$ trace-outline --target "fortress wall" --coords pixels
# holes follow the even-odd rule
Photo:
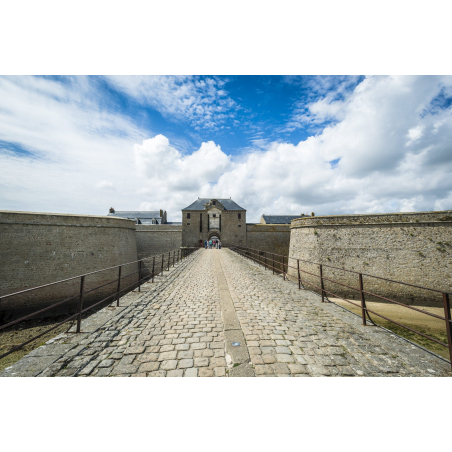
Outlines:
[[[182,245],[182,225],[172,225],[164,224],[162,225],[136,225],[136,238],[138,257],[140,259],[153,255],[160,254],[180,248]]]
[[[114,217],[4,211],[0,211],[0,296],[120,264],[137,260],[137,250],[135,236],[135,225],[133,221]],[[10,300],[5,299],[0,302],[0,319],[4,320],[36,310],[78,293],[80,286],[80,279],[71,282],[59,284],[46,289],[40,289],[29,295],[15,297]],[[118,269],[87,276],[85,282],[85,291],[117,278]],[[85,307],[107,293],[117,286],[113,284],[90,294],[85,300]],[[137,270],[137,264],[132,264],[123,269],[123,277]],[[122,286],[129,284],[135,276],[122,280]],[[66,303],[61,310],[68,309]]]
[[[247,247],[273,253],[287,256],[289,252],[290,234],[290,225],[253,224],[246,224],[247,236]]]
[[[325,216],[301,218],[291,222],[290,257],[308,260],[324,264],[324,277],[329,277],[354,287],[359,287],[357,275],[326,267],[330,265],[408,283],[441,290],[452,291],[452,211],[364,215]],[[377,294],[410,304],[427,305],[442,307],[442,294],[433,295],[423,290],[379,280],[364,276],[364,289]],[[359,300],[359,292],[327,282],[325,288],[343,297]],[[319,266],[300,262],[301,269],[318,274]],[[309,275],[301,277],[319,286],[319,279]],[[379,301],[376,297],[367,296],[368,301]],[[291,265],[296,266],[296,261],[290,259]],[[295,277],[295,270],[288,272]]]

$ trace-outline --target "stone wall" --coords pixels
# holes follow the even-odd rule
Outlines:
[[[290,244],[290,265],[295,266],[297,258],[324,264],[323,275],[354,287],[358,287],[358,275],[331,268],[328,265],[435,289],[452,291],[452,211],[408,213],[306,217],[292,221]],[[364,276],[364,289],[377,294],[410,304],[442,306],[442,294],[433,294],[423,290],[384,281]],[[326,289],[346,298],[359,299],[359,292],[326,281]],[[300,261],[301,269],[318,274],[319,266]],[[318,286],[319,279],[303,272],[301,277]],[[375,297],[367,296],[367,300],[378,301]],[[295,270],[290,269],[289,274],[295,275]]]
[[[178,249],[182,246],[182,225],[172,225],[164,224],[162,225],[136,225],[136,238],[138,257],[140,259]]]
[[[247,236],[247,247],[286,256],[289,254],[290,232],[290,225],[246,224]]]
[[[137,260],[137,250],[135,236],[135,225],[133,221],[112,217],[4,211],[0,211],[0,272],[1,276],[0,289],[0,296],[120,264]],[[80,279],[59,284],[46,289],[40,289],[26,295],[3,299],[0,303],[0,320],[5,320],[44,307],[73,295],[79,291]],[[97,285],[117,279],[118,269],[94,274],[86,277],[85,290],[89,290]],[[93,293],[85,298],[85,307],[109,291],[115,291],[115,283]],[[123,269],[123,277],[137,270],[137,264],[132,264]],[[132,281],[134,277],[123,279],[123,287]],[[64,305],[61,310],[65,310],[68,305]]]

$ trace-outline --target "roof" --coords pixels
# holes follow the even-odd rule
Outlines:
[[[244,211],[247,210],[241,207],[231,199],[211,198],[198,198],[195,202],[190,205],[182,210],[204,210],[206,204],[214,199],[220,202],[224,206],[225,210],[240,210]]]
[[[108,216],[112,216],[124,218],[129,219],[135,219],[137,218],[142,219],[146,219],[161,218],[160,213],[160,211],[115,211],[115,213],[109,213]]]
[[[299,218],[303,215],[262,215],[263,218],[266,224],[290,224],[291,221],[295,219]]]

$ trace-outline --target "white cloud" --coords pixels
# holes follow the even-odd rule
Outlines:
[[[155,156],[151,165],[155,173],[167,174],[168,179],[165,185],[163,175],[159,182],[162,186],[154,191],[162,204],[175,193],[176,202],[170,201],[173,214],[199,196],[231,197],[249,210],[248,220],[257,220],[261,213],[297,213],[314,211],[318,214],[351,213],[444,209],[452,209],[452,115],[450,109],[432,114],[422,114],[443,84],[451,82],[442,77],[367,77],[355,91],[329,111],[333,115],[340,111],[340,119],[336,124],[326,127],[323,132],[296,145],[285,143],[272,143],[263,150],[257,149],[225,165],[227,156],[218,148],[213,159],[190,159],[182,156],[165,141],[171,160],[163,166]],[[203,161],[219,179],[212,182],[210,177],[201,175],[199,168]],[[148,143],[146,152],[157,155],[157,143]],[[340,157],[340,163],[335,169],[329,162]],[[404,145],[411,139],[409,149]]]
[[[215,77],[211,77],[201,80],[191,76],[109,76],[105,79],[115,88],[131,96],[143,105],[150,105],[171,120],[187,120],[197,131],[202,128],[213,129],[219,128],[226,118],[225,113],[233,114],[230,110],[238,107],[228,95],[225,90],[221,89],[225,82]]]
[[[452,108],[429,107],[440,92],[449,93],[452,86],[451,77],[410,77],[368,77],[351,92],[340,97],[328,92],[321,103],[316,97],[306,108],[319,118],[334,118],[334,122],[317,134],[297,144],[278,142],[268,143],[265,134],[256,135],[255,147],[247,150],[247,154],[232,158],[212,141],[201,143],[199,149],[190,154],[184,153],[166,137],[137,129],[129,119],[100,107],[89,81],[83,78],[72,79],[63,87],[61,83],[37,78],[0,78],[0,140],[16,144],[30,153],[18,153],[7,146],[0,154],[2,173],[0,184],[2,209],[103,214],[112,206],[119,210],[150,209],[166,209],[172,221],[180,220],[180,210],[199,197],[231,197],[248,210],[248,221],[257,221],[261,214],[314,212],[322,214],[452,209]],[[207,105],[190,99],[190,89],[172,106],[161,107],[184,113],[183,100],[187,99],[187,112]],[[195,89],[219,89],[215,81],[194,80]],[[340,159],[339,165],[333,169],[330,161]]]

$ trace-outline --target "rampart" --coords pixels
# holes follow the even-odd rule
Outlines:
[[[97,270],[137,260],[137,250],[135,236],[135,225],[133,221],[113,217],[5,211],[0,211],[0,272],[1,276],[0,289],[0,296]],[[2,299],[0,303],[0,317],[4,320],[35,310],[64,299],[78,292],[81,283],[79,279],[72,282],[63,283],[33,292],[33,296],[25,296]],[[85,284],[85,291],[117,278],[118,269],[87,276]],[[113,284],[86,297],[85,306],[98,299],[108,291],[112,292],[116,289]],[[137,264],[132,264],[123,269],[124,276],[137,270]],[[126,286],[135,277],[123,279],[122,286]]]
[[[337,280],[354,287],[359,287],[358,275],[326,267],[328,265],[435,289],[448,291],[452,291],[452,211],[432,212],[307,217],[292,220],[289,256],[324,264],[323,272],[325,277]],[[409,304],[442,306],[441,294],[433,295],[425,291],[364,276],[364,289]],[[343,297],[359,300],[359,292],[325,281],[325,288]],[[319,266],[300,262],[300,268],[315,274],[319,273]],[[319,286],[319,279],[311,275],[302,273],[302,278]],[[296,276],[295,270],[289,268],[289,275]],[[296,261],[290,259],[290,265],[296,266]],[[367,296],[367,300],[378,301],[378,299]]]
[[[167,252],[178,249],[182,246],[182,225],[177,225],[163,224],[161,225],[136,225],[136,238],[138,257],[140,259],[150,256]]]
[[[246,237],[247,241],[247,247],[287,256],[289,252],[290,234],[291,234],[290,225],[254,224],[247,224],[246,229],[247,233]]]

